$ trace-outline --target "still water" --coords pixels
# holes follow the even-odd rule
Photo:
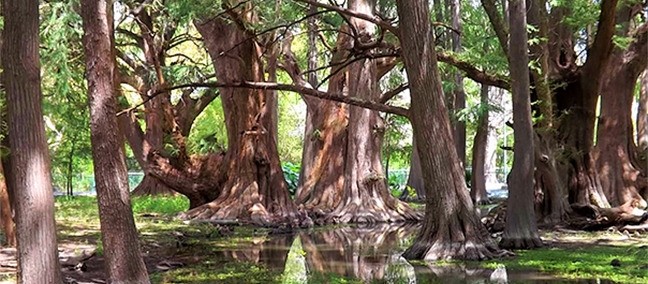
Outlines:
[[[409,262],[400,256],[412,241],[419,228],[419,225],[397,225],[380,224],[367,227],[353,227],[321,228],[291,233],[280,233],[240,241],[234,245],[222,250],[223,263],[234,262],[250,262],[262,265],[273,272],[281,274],[280,283],[345,283],[353,280],[368,283],[441,283],[447,284],[456,283],[612,283],[604,280],[576,280],[558,279],[549,275],[531,271],[513,271],[500,266],[497,270],[483,268],[476,264],[457,263],[438,265],[425,262]]]

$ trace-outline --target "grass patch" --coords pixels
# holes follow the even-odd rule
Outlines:
[[[534,270],[555,275],[559,277],[571,279],[606,279],[621,283],[648,283],[648,251],[646,247],[633,245],[627,246],[588,245],[579,247],[559,248],[543,248],[534,250],[518,251],[516,258],[509,260],[484,262],[484,266],[493,269],[502,264],[506,266],[507,270]],[[610,264],[616,259],[620,262],[620,266],[616,267]]]

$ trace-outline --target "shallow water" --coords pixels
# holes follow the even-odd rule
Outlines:
[[[420,227],[416,225],[380,225],[312,229],[295,233],[273,234],[260,238],[248,239],[221,250],[223,257],[223,264],[234,261],[241,261],[258,263],[274,272],[281,274],[280,283],[344,283],[348,280],[358,280],[369,283],[557,283],[613,283],[605,280],[595,279],[574,280],[570,279],[561,279],[534,271],[515,271],[501,267],[496,270],[479,267],[476,263],[457,263],[438,265],[425,262],[409,262],[400,256],[411,242]]]

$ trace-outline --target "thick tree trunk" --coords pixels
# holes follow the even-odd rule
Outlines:
[[[109,283],[150,283],[140,250],[137,232],[132,212],[128,186],[128,180],[121,139],[119,135],[116,113],[116,95],[114,85],[116,65],[114,59],[114,43],[112,30],[112,2],[87,0],[81,3],[84,32],[83,38],[86,62],[91,121],[90,122],[95,177],[102,235],[102,241],[106,258],[106,270]]]
[[[486,162],[486,149],[488,140],[489,124],[489,113],[488,108],[489,98],[489,85],[482,84],[481,88],[480,101],[481,107],[486,110],[479,115],[477,126],[477,130],[474,138],[472,154],[471,194],[471,198],[475,204],[486,204],[489,202],[486,189],[486,170],[485,166]]]
[[[534,189],[533,184],[534,162],[534,133],[531,118],[530,86],[528,66],[526,6],[525,0],[509,0],[510,37],[509,56],[512,91],[514,130],[514,157],[512,170],[508,184],[509,188],[505,229],[500,242],[500,247],[518,249],[528,249],[543,246],[538,232],[533,204]]]
[[[218,179],[224,181],[219,197],[209,203],[186,212],[183,218],[217,220],[237,220],[241,222],[264,226],[309,226],[310,220],[304,213],[299,211],[290,198],[279,160],[276,143],[274,138],[271,115],[272,106],[268,105],[268,97],[266,92],[261,90],[222,88],[221,95],[226,121],[229,148],[222,164]],[[239,82],[243,80],[263,81],[263,67],[260,61],[261,49],[255,42],[248,39],[248,35],[229,19],[218,17],[196,25],[204,39],[205,44],[216,68],[217,79],[222,82]]]
[[[389,192],[380,157],[380,153],[384,131],[384,124],[377,111],[329,102],[317,102],[327,108],[318,108],[317,114],[324,113],[322,117],[313,116],[313,122],[323,126],[319,132],[320,139],[312,140],[306,143],[319,143],[315,147],[318,151],[315,158],[304,173],[306,179],[299,191],[297,199],[318,222],[355,223],[394,222],[415,220],[420,217],[406,204],[391,196]],[[334,68],[332,72],[341,72],[333,75],[329,84],[329,92],[343,92],[348,83],[348,95],[367,100],[377,100],[380,95],[377,82],[380,77],[376,60],[365,59],[353,63],[346,69]],[[370,44],[376,28],[373,23],[353,18],[351,22],[354,26],[349,29],[356,33],[357,38],[353,39],[344,33],[340,32],[337,45],[341,51],[335,54],[333,61],[348,60],[348,51],[356,44]],[[372,14],[375,1],[357,0],[349,2],[349,8],[359,13]],[[307,137],[314,134],[307,133]]]
[[[53,191],[51,182],[50,161],[43,120],[39,51],[39,2],[34,0],[23,1],[3,0],[4,24],[2,53],[3,81],[7,97],[10,156],[10,168],[5,170],[12,178],[8,178],[14,199],[18,247],[18,283],[62,283],[58,258],[54,210]]]
[[[1,162],[0,165],[0,218],[2,225],[3,230],[5,237],[5,245],[9,247],[16,247],[16,236],[15,223],[13,219],[12,208],[9,195],[9,191],[7,185],[7,181],[5,178],[5,172]]]
[[[648,190],[648,181],[645,175],[640,172],[640,162],[637,156],[637,148],[634,142],[631,111],[637,79],[646,66],[648,59],[645,53],[645,49],[648,45],[648,35],[644,34],[636,39],[627,50],[616,49],[613,54],[607,66],[601,89],[601,111],[597,135],[596,158],[602,189],[612,206],[618,206],[637,199],[642,206],[646,207],[646,202],[639,193]],[[648,29],[645,29],[644,33],[648,33]]]
[[[489,259],[500,253],[499,248],[492,241],[486,229],[477,217],[465,183],[464,176],[454,145],[447,108],[445,106],[437,64],[433,38],[430,33],[429,4],[428,0],[397,0],[397,7],[400,23],[399,36],[403,53],[403,58],[409,79],[412,103],[410,108],[414,135],[420,150],[422,168],[427,192],[426,215],[423,227],[411,246],[404,254],[405,258],[430,260],[447,259]]]

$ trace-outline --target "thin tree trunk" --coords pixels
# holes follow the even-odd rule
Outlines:
[[[128,185],[128,180],[121,139],[116,116],[116,97],[114,79],[115,70],[112,11],[111,1],[102,1],[84,0],[81,4],[84,32],[83,38],[86,61],[89,100],[91,121],[90,122],[95,178],[103,245],[106,258],[106,270],[109,283],[150,283],[146,267],[143,262],[131,207]]]
[[[481,107],[483,110],[478,119],[477,126],[477,130],[474,138],[472,154],[471,196],[471,198],[475,204],[485,204],[489,202],[486,189],[486,174],[485,170],[486,156],[486,150],[488,141],[489,123],[489,112],[488,107],[489,85],[482,84],[481,88],[480,101]]]
[[[465,183],[464,177],[454,145],[450,123],[439,76],[434,45],[434,39],[430,31],[429,4],[428,0],[397,0],[397,9],[400,23],[399,36],[403,53],[403,58],[409,79],[412,102],[410,107],[414,135],[420,151],[423,174],[427,192],[425,221],[422,229],[414,241],[413,245],[404,253],[404,257],[411,259],[437,260],[442,259],[471,259],[475,260],[492,258],[500,253],[499,248],[492,241],[488,233],[476,214]]]
[[[3,81],[7,96],[8,121],[11,167],[6,170],[12,177],[8,179],[14,198],[18,247],[18,283],[61,283],[61,276],[58,258],[52,184],[51,184],[50,161],[43,120],[39,52],[39,2],[33,0],[23,1],[3,0],[4,23],[2,59],[3,67]]]
[[[451,12],[452,28],[459,32],[452,32],[452,51],[456,53],[462,52],[461,39],[460,33],[462,29],[461,18],[461,0],[451,0],[450,8]],[[465,121],[460,121],[456,120],[453,125],[456,148],[461,164],[464,169],[466,168],[466,125]],[[454,101],[453,105],[455,113],[462,110],[466,107],[466,96],[464,90],[462,72],[458,71],[454,75],[454,85],[453,94]]]
[[[513,100],[514,140],[515,141],[513,166],[509,181],[509,194],[507,204],[506,223],[500,246],[505,248],[526,249],[542,246],[542,242],[538,234],[533,201],[534,189],[533,185],[534,167],[534,133],[531,118],[530,88],[528,65],[526,7],[525,0],[509,0],[510,40],[509,57]]]

